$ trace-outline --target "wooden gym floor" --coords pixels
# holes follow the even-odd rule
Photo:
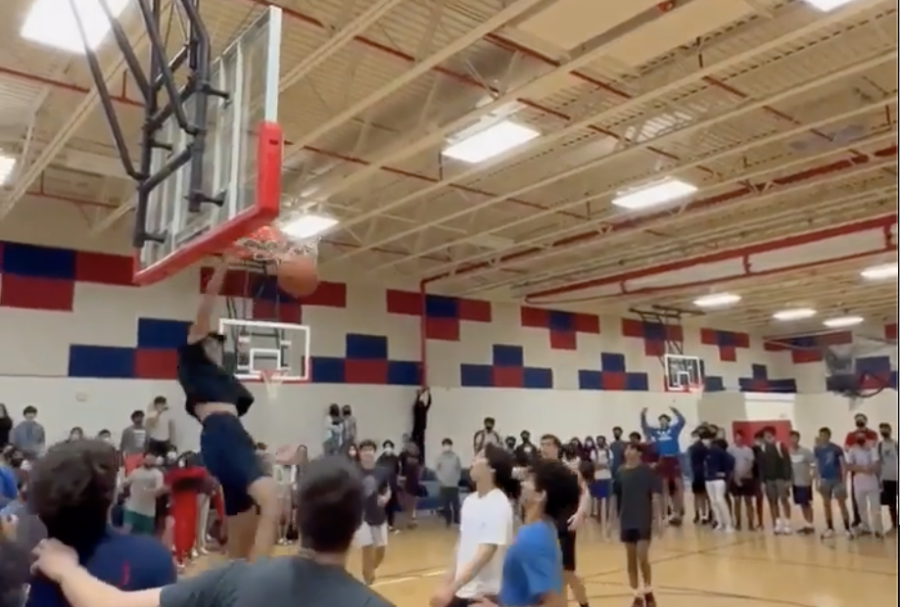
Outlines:
[[[724,536],[688,525],[680,529],[669,529],[651,548],[655,592],[661,604],[667,607],[856,607],[862,605],[886,605],[898,596],[898,564],[897,541],[894,536],[882,542],[869,538],[851,541],[841,538],[825,541],[813,536],[774,537],[770,534],[745,532]],[[391,536],[387,556],[375,585],[376,590],[400,607],[425,607],[445,568],[451,563],[456,540],[456,533],[430,521],[418,529]],[[602,539],[596,529],[588,526],[580,535],[578,557],[579,569],[586,582],[592,607],[630,604],[631,596],[624,567],[623,549],[619,543]],[[349,568],[358,575],[359,555],[353,554]],[[192,571],[208,566],[212,561],[194,564]],[[285,555],[293,549],[282,549]]]

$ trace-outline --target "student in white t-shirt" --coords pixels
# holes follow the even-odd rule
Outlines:
[[[518,496],[519,482],[513,479],[514,457],[500,446],[488,444],[476,455],[471,466],[470,475],[476,489],[462,503],[459,537],[454,564],[448,576],[434,594],[430,602],[430,607],[461,607],[475,603],[480,599],[496,597],[500,591],[505,551],[512,539],[514,518],[510,498]]]

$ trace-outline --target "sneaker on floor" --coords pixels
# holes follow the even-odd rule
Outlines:
[[[831,539],[835,537],[835,531],[832,529],[827,529],[820,535],[821,539]]]
[[[657,603],[654,594],[651,592],[645,594],[643,598],[645,607],[657,607]]]
[[[631,607],[646,607],[645,601],[643,596],[635,596],[631,604]]]

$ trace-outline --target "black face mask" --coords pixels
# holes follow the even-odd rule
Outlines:
[[[865,428],[866,426],[866,422],[862,420],[858,420],[857,422],[856,420],[856,427],[859,428]]]
[[[891,431],[889,430],[882,430],[881,435],[882,437],[886,439],[890,438],[891,435]]]
[[[524,443],[529,443],[530,441],[530,434],[526,432],[521,433],[521,438],[523,442]]]
[[[492,432],[494,429],[494,425],[492,424],[485,424],[485,431],[488,432]]]
[[[517,442],[513,439],[507,439],[506,444],[507,448],[512,449],[515,447],[516,443]]]
[[[613,434],[614,440],[619,441],[617,440],[621,440],[622,434],[621,432],[614,432]]]
[[[352,411],[350,408],[346,408],[342,410],[343,417],[344,416],[348,416],[346,417],[352,416]]]

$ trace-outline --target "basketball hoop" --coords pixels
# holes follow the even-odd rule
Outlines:
[[[278,370],[264,370],[259,372],[260,377],[265,387],[268,396],[270,400],[275,400],[279,394],[281,388],[284,382],[285,372]]]

